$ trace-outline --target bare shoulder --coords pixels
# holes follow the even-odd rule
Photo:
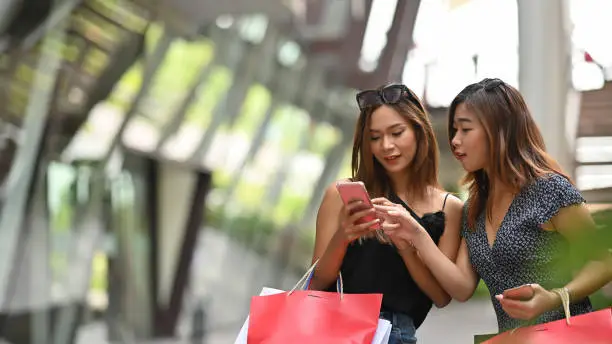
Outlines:
[[[325,192],[321,206],[323,207],[327,205],[331,205],[334,207],[342,207],[342,200],[339,193],[338,192],[336,186],[337,182],[343,181],[341,182],[350,181],[347,179],[340,179],[342,180],[335,181],[329,184],[326,189]]]
[[[452,193],[450,193],[442,189],[437,189],[437,197],[440,201],[440,205],[444,203],[444,199],[446,198],[445,211],[447,213],[450,211],[461,211],[464,204],[462,200]]]
[[[460,198],[455,195],[451,193],[447,198],[446,207],[450,209],[458,211],[462,211],[464,204],[464,203]]]

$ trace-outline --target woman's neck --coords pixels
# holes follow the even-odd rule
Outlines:
[[[410,178],[408,174],[404,173],[397,173],[395,174],[387,174],[393,191],[397,194],[404,194],[408,192],[410,183],[409,185]]]
[[[424,195],[418,194],[420,195],[415,194],[415,191],[417,191],[411,183],[412,179],[407,173],[403,173],[398,175],[389,175],[390,180],[392,189],[394,193],[405,201],[410,202],[416,201],[416,200],[421,198]]]
[[[497,178],[490,181],[490,185],[489,196],[490,199],[495,200],[506,197],[510,195],[514,195],[515,191],[513,187],[502,181],[498,178]]]

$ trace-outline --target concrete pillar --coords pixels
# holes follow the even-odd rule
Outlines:
[[[39,168],[37,181],[35,187],[34,197],[31,201],[30,217],[26,221],[30,233],[28,238],[31,251],[26,253],[26,257],[25,261],[29,260],[30,265],[28,270],[30,270],[29,283],[29,306],[40,311],[33,315],[31,332],[32,344],[42,344],[46,343],[49,335],[49,312],[43,310],[54,302],[51,298],[51,277],[50,262],[51,258],[50,251],[50,241],[47,187],[47,174],[48,162],[43,160]]]
[[[57,48],[65,38],[65,26],[61,25],[56,29],[50,32],[47,38],[43,41],[34,79],[31,85],[29,100],[24,117],[21,134],[24,139],[18,148],[6,182],[6,195],[10,195],[10,201],[5,203],[0,214],[0,251],[2,255],[0,259],[0,310],[5,306],[8,285],[18,243],[20,231],[22,227],[28,200],[29,191],[34,178],[34,169],[41,147],[41,143],[54,92],[55,81],[58,75],[61,59],[57,53]]]
[[[571,94],[571,43],[570,39],[571,29],[569,25],[569,8],[567,0],[518,0],[519,36],[519,87],[527,102],[542,132],[549,152],[562,166],[566,172],[573,174],[573,143],[575,132],[568,134],[566,130],[566,124],[567,118],[575,118],[577,107],[569,102]],[[570,108],[573,113],[568,115]]]
[[[158,170],[157,193],[157,221],[159,228],[158,255],[158,298],[157,303],[165,308],[169,305],[178,262],[185,233],[187,229],[187,223],[191,210],[191,204],[193,196],[193,191],[196,187],[198,175],[191,170],[169,164],[159,164]]]

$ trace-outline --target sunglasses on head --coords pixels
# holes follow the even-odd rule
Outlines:
[[[384,104],[395,104],[400,102],[400,100],[405,99],[411,102],[421,110],[424,110],[419,102],[408,88],[408,87],[402,84],[395,84],[393,85],[386,86],[379,90],[367,90],[360,92],[356,95],[356,98],[360,111],[376,106]]]

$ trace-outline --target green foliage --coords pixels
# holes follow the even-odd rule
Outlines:
[[[150,99],[161,105],[164,111],[159,115],[166,116],[170,114],[169,108],[177,105],[177,101],[181,100],[186,91],[191,87],[199,70],[211,63],[214,53],[214,44],[209,40],[202,39],[195,41],[174,40],[164,60],[157,71],[150,95]],[[129,69],[117,84],[108,101],[125,111],[129,107],[134,96],[142,85],[143,61],[139,61]],[[153,24],[146,34],[146,47],[148,55],[152,52],[162,34],[162,28],[158,25]],[[220,88],[214,82],[206,86]]]
[[[272,219],[277,223],[281,224],[285,224],[304,212],[309,200],[308,194],[298,194],[294,192],[287,188],[285,188],[281,194],[280,199],[278,203],[273,212]]]
[[[490,297],[490,293],[486,285],[482,279],[481,279],[478,284],[476,289],[473,295],[474,298],[483,299],[489,299]]]
[[[265,115],[271,103],[272,98],[270,92],[262,85],[257,84],[250,87],[241,110],[240,116],[237,121],[236,125],[234,129],[245,133],[252,136],[259,127],[261,122]]]
[[[233,214],[223,207],[213,208],[207,210],[207,221],[210,226],[216,229],[224,231],[232,238],[248,247],[250,247],[261,253],[268,251],[270,242],[275,236],[274,234],[278,233],[280,229],[276,223],[268,217],[264,215],[265,212],[256,210],[240,212]]]
[[[239,183],[236,189],[236,194],[234,202],[238,203],[242,206],[248,209],[256,209],[260,206],[266,191],[266,186],[263,182],[257,183],[250,183],[243,178]]]
[[[224,189],[228,187],[232,177],[230,173],[226,171],[220,170],[212,174],[212,184],[214,188],[219,189]]]
[[[95,254],[92,263],[92,267],[90,283],[90,288],[95,291],[99,291],[103,292],[107,290],[108,286],[108,269],[107,258],[105,254],[101,252]]]
[[[142,61],[139,61],[132,66],[122,77],[114,88],[107,101],[111,104],[124,111],[127,111],[131,104],[134,97],[141,86],[143,69]]]
[[[308,127],[310,121],[307,114],[301,110],[291,106],[283,106],[278,109],[267,131],[266,136],[267,141],[272,143],[280,148],[284,154],[296,152],[300,146],[301,141],[303,138],[302,133],[309,128]]]
[[[340,130],[329,124],[320,124],[314,129],[314,133],[310,145],[309,150],[313,152],[321,155],[325,155],[332,147],[334,145],[340,140],[342,134]]]
[[[232,79],[232,74],[230,70],[224,67],[214,66],[208,79],[203,84],[198,91],[198,96],[197,100],[193,102],[187,111],[185,119],[185,124],[195,125],[205,129],[208,124],[213,112],[218,103],[223,99],[224,95],[230,87]]]
[[[180,105],[196,80],[200,70],[207,67],[211,61],[213,56],[213,47],[212,43],[206,40],[200,40],[193,42],[189,42],[181,40],[175,40],[169,49],[164,61],[157,72],[153,85],[148,97],[148,102],[154,102],[155,106],[147,108],[147,116],[151,117],[162,123],[167,123],[169,115],[174,114],[174,109]]]
[[[344,156],[344,161],[338,177],[339,179],[350,178],[352,175],[351,162],[352,146],[351,148],[347,150],[346,154]]]
[[[584,257],[591,257],[594,249],[605,251],[610,255],[612,255],[612,209],[593,213],[593,218],[598,225],[598,229],[594,236],[589,239],[593,241],[591,245],[586,244],[582,246],[581,255]],[[608,307],[612,307],[612,288],[610,288],[607,296],[600,290],[591,297],[592,304],[595,309],[603,309]]]

